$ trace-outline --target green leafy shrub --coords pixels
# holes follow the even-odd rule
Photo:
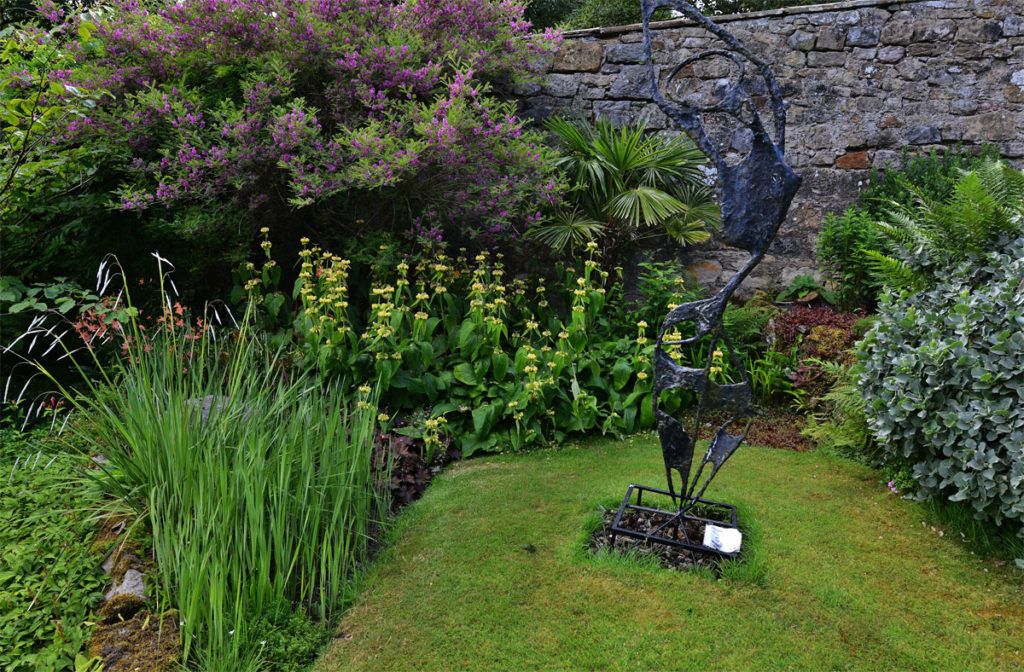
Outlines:
[[[892,255],[868,250],[876,275],[886,285],[899,289],[917,290],[931,286],[940,280],[951,265],[977,256],[998,247],[999,242],[1024,230],[1024,174],[999,161],[986,161],[970,172],[961,174],[946,199],[930,199],[923,191],[912,189],[917,205],[890,211],[886,219],[876,222],[875,226],[890,242],[895,251]]]
[[[878,322],[862,343],[858,355],[864,366],[862,381],[870,428],[889,456],[913,465],[913,474],[923,494],[972,504],[976,517],[1018,528],[1024,534],[1024,422],[1024,240],[1020,238],[1000,251],[961,265],[945,274],[945,279],[928,290],[914,294],[889,295],[882,303]]]
[[[350,262],[316,248],[303,250],[296,324],[303,361],[325,378],[379,385],[381,409],[390,415],[406,415],[423,408],[431,418],[444,416],[457,447],[467,456],[478,450],[516,449],[594,430],[628,433],[651,424],[649,367],[654,330],[642,316],[623,307],[616,285],[606,291],[608,274],[591,258],[579,268],[558,267],[552,282],[507,279],[503,261],[483,252],[471,260],[439,254],[410,264],[402,261],[368,288],[369,297],[356,296],[350,285]],[[679,284],[676,291],[680,298],[687,294]]]
[[[257,230],[269,222],[294,253],[299,236],[313,230],[336,241],[381,228],[407,237],[407,242],[447,239],[482,246],[512,242],[560,201],[562,187],[550,162],[553,152],[540,133],[523,125],[512,103],[493,94],[493,83],[541,77],[541,55],[557,41],[553,33],[530,33],[519,3],[496,0],[384,0],[358,6],[344,0],[309,0],[144,2],[108,0],[85,18],[49,4],[44,14],[56,27],[45,37],[36,29],[0,34],[0,106],[13,133],[0,133],[0,190],[11,196],[0,206],[4,227],[3,273],[21,277],[26,283],[63,274],[84,285],[84,273],[110,251],[129,264],[156,248],[190,270],[188,282],[211,292],[182,288],[190,300],[223,292],[229,270],[256,248]],[[5,187],[11,163],[17,166],[12,188]]]
[[[640,3],[629,0],[582,0],[569,14],[560,27],[567,30],[625,25],[641,22]]]
[[[874,221],[868,212],[851,207],[841,215],[827,214],[817,240],[817,254],[823,273],[833,286],[837,305],[844,310],[862,307],[874,307],[880,284],[874,277],[868,251],[886,249],[881,246],[880,236],[874,225]]]
[[[557,27],[578,5],[580,0],[530,0],[526,5],[524,12],[524,18],[531,23],[534,31]]]
[[[877,273],[877,255],[890,256],[895,252],[892,236],[888,236],[874,224],[880,220],[888,221],[895,230],[902,225],[889,217],[893,211],[914,213],[920,203],[941,203],[950,196],[963,171],[970,171],[999,158],[997,146],[986,146],[976,154],[960,147],[946,149],[941,154],[933,150],[930,154],[912,155],[905,148],[899,167],[886,166],[883,170],[873,169],[868,184],[859,194],[857,206],[849,209],[841,215],[830,213],[826,216],[817,242],[819,259],[823,273],[834,289],[840,307],[847,310],[860,307],[874,308],[886,280]]]
[[[703,0],[696,5],[707,15],[719,15],[762,11],[788,7],[818,4],[827,4],[841,0],[715,0]]]
[[[515,450],[597,430],[619,434],[652,426],[650,362],[658,324],[668,309],[698,296],[668,267],[654,264],[645,268],[639,287],[648,299],[628,303],[595,260],[587,259],[577,268],[559,266],[550,280],[507,279],[503,261],[484,252],[471,259],[438,254],[432,259],[403,261],[376,278],[361,297],[351,279],[351,263],[319,248],[303,250],[295,327],[303,363],[316,369],[323,378],[348,380],[351,389],[362,383],[379,385],[381,410],[388,415],[386,422],[412,416],[431,420],[444,417],[455,446],[466,456],[478,451]],[[744,353],[755,349],[750,342],[760,342],[766,317],[762,309],[731,309],[725,315],[739,335],[735,345]],[[702,342],[675,354],[687,362],[703,362],[709,342]],[[671,402],[677,407],[689,400],[681,394]],[[592,241],[587,251],[594,255],[597,245]]]
[[[911,207],[916,204],[915,192],[932,201],[943,201],[949,196],[956,181],[963,171],[971,171],[987,161],[999,160],[999,146],[984,145],[979,152],[959,145],[952,148],[946,148],[940,153],[934,150],[927,154],[913,154],[905,147],[898,168],[887,165],[883,170],[873,168],[867,185],[858,196],[858,207],[874,220],[883,219],[893,205]]]
[[[98,504],[98,497],[81,476],[82,459],[70,445],[40,430],[23,434],[6,428],[0,431],[0,546],[3,558],[0,570],[0,668],[7,672],[76,671],[76,657],[80,658],[90,638],[92,610],[98,605],[107,579],[100,567],[102,557],[90,547],[99,528],[90,507]]]

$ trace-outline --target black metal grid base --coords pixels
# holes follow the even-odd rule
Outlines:
[[[644,506],[642,500],[644,492],[654,493],[672,497],[669,491],[631,483],[610,530],[613,544],[615,538],[618,534],[641,540],[689,550],[714,554],[724,558],[732,558],[737,556],[739,552],[725,552],[705,546],[687,538],[682,522],[687,520],[713,524],[721,527],[738,528],[736,506],[699,498],[694,502],[726,511],[728,522],[688,515],[684,512],[670,511]],[[622,518],[627,509],[663,514],[671,518],[654,531],[663,530],[676,533],[674,537],[648,533],[621,527]],[[636,503],[630,503],[631,496],[636,492]]]

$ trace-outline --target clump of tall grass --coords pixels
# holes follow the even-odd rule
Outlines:
[[[108,459],[96,478],[106,490],[136,510],[150,524],[161,587],[181,614],[185,663],[209,670],[255,670],[260,664],[259,633],[249,626],[264,609],[285,600],[307,609],[314,618],[328,618],[340,607],[351,578],[387,511],[386,490],[374,462],[373,437],[376,406],[367,387],[355,408],[346,408],[338,391],[288,369],[277,354],[267,351],[244,317],[236,332],[218,336],[200,320],[192,328],[169,308],[157,328],[142,329],[134,318],[124,328],[127,354],[101,370],[97,380],[85,377],[78,394],[67,393],[84,422],[73,423],[92,448]]]

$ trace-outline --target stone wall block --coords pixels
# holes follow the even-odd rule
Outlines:
[[[859,10],[850,10],[852,11],[815,13],[807,16],[811,24],[818,25],[854,26],[862,23],[862,17]]]
[[[824,27],[819,30],[816,39],[815,48],[819,50],[830,51],[835,51],[842,50],[845,45],[846,39],[846,32],[841,29],[833,27]]]
[[[990,142],[1021,140],[1021,128],[1018,124],[1019,119],[1008,113],[1001,111],[984,114],[978,114],[964,119],[964,140],[969,142],[982,143],[992,143]]]
[[[949,42],[924,42],[911,44],[906,48],[909,55],[913,57],[931,57],[938,56],[945,53],[949,50]]]
[[[604,55],[606,62],[610,63],[633,64],[639,64],[644,62],[645,56],[642,43],[633,43],[629,44],[625,44],[611,45],[604,48]]]
[[[552,74],[547,77],[542,85],[542,89],[544,93],[550,96],[561,98],[571,98],[575,95],[580,85],[580,80],[579,76],[571,74]]]
[[[939,129],[933,126],[914,126],[907,129],[904,135],[907,144],[918,145],[924,145],[940,143],[942,139]]]
[[[880,43],[887,45],[900,45],[904,46],[910,44],[913,38],[915,28],[913,23],[909,20],[894,20],[883,27],[880,32]]]
[[[843,52],[814,51],[807,54],[807,65],[814,68],[831,67],[842,67],[846,65],[847,54]]]
[[[656,104],[650,103],[641,109],[637,117],[646,120],[647,128],[651,130],[660,130],[664,129],[670,125],[667,117]]]
[[[628,101],[600,101],[594,103],[593,108],[595,116],[609,121],[616,125],[622,125],[633,121],[632,106]]]
[[[856,151],[847,153],[837,158],[835,164],[837,169],[866,169],[870,167],[870,163],[867,151]]]
[[[942,20],[933,22],[921,22],[916,25],[913,32],[913,41],[938,41],[943,40],[948,41],[954,39],[957,29],[957,23],[951,20]]]
[[[1013,37],[1024,36],[1024,14],[1010,14],[1005,17],[1000,25],[1002,35],[1005,37]]]
[[[647,66],[624,66],[612,83],[609,89],[609,97],[615,99],[627,99],[650,100],[650,86]],[[655,68],[657,77],[659,68]]]
[[[960,24],[958,31],[958,39],[965,42],[976,43],[986,43],[999,39],[1002,34],[1002,28],[1000,23],[995,21],[989,20],[975,19],[966,21]]]
[[[579,71],[592,72],[597,72],[602,64],[602,57],[603,51],[600,44],[593,42],[587,42],[572,40],[565,40],[554,55],[553,68],[554,72],[575,72]]]
[[[854,26],[849,31],[847,38],[847,43],[852,46],[859,47],[873,47],[878,44],[880,37],[880,29],[875,26]]]
[[[790,48],[802,51],[809,51],[813,49],[815,45],[815,34],[801,30],[797,30],[788,38],[787,43]]]
[[[903,46],[887,46],[879,49],[877,55],[877,60],[883,63],[895,63],[900,61],[904,57],[905,49]]]
[[[978,108],[978,104],[973,100],[956,100],[951,103],[951,113],[957,115],[967,115],[974,114]]]

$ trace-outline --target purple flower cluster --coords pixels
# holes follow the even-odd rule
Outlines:
[[[564,187],[554,178],[548,150],[514,115],[514,109],[490,97],[487,82],[497,77],[537,77],[541,54],[560,38],[556,35],[531,35],[519,1],[498,0],[179,0],[153,12],[131,0],[114,0],[114,10],[88,35],[74,38],[71,48],[81,66],[75,70],[50,73],[56,81],[108,93],[94,110],[54,142],[78,143],[98,134],[126,158],[127,177],[121,192],[126,210],[210,201],[260,207],[282,193],[293,206],[310,205],[348,190],[400,190],[420,206],[422,224],[437,233],[453,224],[487,236],[530,225],[544,205],[557,203]],[[72,19],[67,35],[77,35]]]

